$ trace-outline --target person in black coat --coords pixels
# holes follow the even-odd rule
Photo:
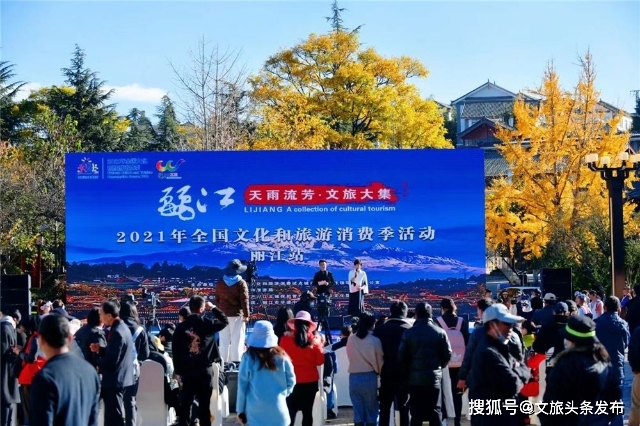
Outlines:
[[[381,384],[379,391],[380,412],[379,423],[384,426],[390,424],[390,412],[392,404],[396,406],[394,410],[399,412],[400,426],[409,426],[408,385],[404,379],[403,369],[398,360],[398,352],[404,332],[413,326],[406,320],[408,307],[402,300],[391,303],[390,310],[390,316],[385,323],[375,328],[373,334],[380,339],[383,351],[383,364],[380,376]]]
[[[446,367],[451,357],[452,351],[447,335],[441,328],[435,325],[432,319],[432,307],[426,303],[419,303],[415,309],[416,321],[410,329],[404,331],[398,352],[398,361],[404,370],[402,376],[409,386],[411,422],[411,426],[421,426],[423,421],[428,421],[435,426],[442,425],[442,417],[440,400],[442,375],[442,369]]]
[[[110,327],[107,337],[107,345],[103,348],[97,342],[90,345],[91,351],[100,355],[97,362],[99,371],[102,375],[102,394],[104,401],[105,418],[104,425],[125,426],[124,388],[134,385],[133,342],[131,332],[125,323],[119,317],[120,309],[116,301],[108,301],[103,303],[100,312],[102,322]]]
[[[134,371],[134,384],[126,388],[124,392],[124,401],[126,421],[126,426],[135,426],[137,421],[137,410],[136,399],[139,383],[139,365],[145,360],[149,358],[150,351],[148,341],[147,333],[141,325],[136,306],[134,301],[124,299],[121,303],[120,316],[121,320],[127,325],[132,336],[134,352],[138,362],[138,371]]]
[[[312,285],[313,288],[316,289],[316,294],[319,295],[323,294],[326,295],[330,295],[330,291],[335,285],[335,281],[331,272],[326,269],[327,264],[325,260],[319,260],[319,266],[320,270],[316,272],[313,278]]]
[[[554,306],[557,300],[555,294],[551,293],[546,293],[543,300],[544,304],[544,308],[535,310],[532,316],[531,321],[537,326],[543,326],[549,322],[553,321],[554,313]]]
[[[554,305],[554,317],[548,322],[540,328],[533,343],[532,348],[536,353],[545,354],[553,347],[553,354],[547,364],[547,375],[552,367],[552,360],[560,354],[564,349],[564,338],[562,332],[566,326],[568,321],[568,305],[563,302],[559,302]]]
[[[546,410],[547,414],[542,413],[538,414],[542,426],[587,426],[608,425],[610,420],[608,415],[596,416],[596,402],[605,401],[609,412],[610,403],[614,401],[620,401],[622,396],[619,390],[617,377],[611,364],[609,355],[596,336],[596,323],[591,319],[585,316],[574,316],[569,318],[568,324],[561,332],[567,344],[567,349],[560,353],[554,360],[556,366],[546,375],[546,388],[543,398],[543,402],[550,406],[552,402],[562,403],[561,415],[551,415],[550,410]],[[585,403],[590,404],[593,409],[593,415],[585,415],[580,408]],[[567,408],[570,404],[576,408],[572,414]]]
[[[90,345],[97,342],[102,348],[106,347],[106,338],[104,330],[101,326],[100,313],[99,309],[94,307],[89,312],[86,319],[87,323],[76,332],[75,339],[82,352],[85,359],[96,368],[99,355],[91,351]]]
[[[17,345],[15,325],[13,318],[9,316],[4,316],[0,311],[0,374],[2,385],[0,400],[0,426],[12,426],[14,413],[15,404],[20,403],[20,398],[17,379],[14,375],[10,373],[11,367],[14,360],[13,351],[13,347]]]
[[[48,425],[80,425],[97,426],[99,414],[100,380],[96,371],[89,363],[72,354],[68,345],[73,341],[69,329],[69,322],[63,315],[48,315],[43,317],[39,327],[40,347],[47,361],[42,370],[35,375],[30,390],[30,408],[29,424],[33,426]]]
[[[501,304],[494,304],[486,309],[483,315],[483,327],[473,333],[485,333],[484,338],[479,338],[467,380],[470,401],[487,400],[502,402],[506,400],[516,400],[521,389],[530,377],[530,370],[524,362],[519,361],[510,353],[509,337],[516,323],[523,322],[524,318],[510,314],[508,308]],[[500,405],[499,410],[489,413],[487,409],[480,413],[472,413],[471,426],[517,426],[518,418]]]
[[[230,321],[222,311],[200,296],[192,296],[188,305],[192,314],[175,328],[173,342],[173,351],[174,373],[179,376],[182,383],[182,394],[181,409],[179,415],[180,426],[189,426],[191,406],[195,397],[199,403],[199,418],[201,426],[211,426],[210,402],[214,384],[212,364],[221,361],[220,353],[215,340],[215,334],[227,327]],[[214,319],[204,317],[205,308],[213,313]]]

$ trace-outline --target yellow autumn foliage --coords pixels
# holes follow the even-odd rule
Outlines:
[[[608,218],[608,204],[606,184],[597,173],[590,171],[584,163],[584,156],[590,153],[615,156],[626,149],[629,134],[616,132],[620,117],[607,120],[603,109],[599,104],[599,94],[595,87],[595,72],[592,57],[588,54],[581,59],[581,75],[578,83],[572,91],[562,89],[558,75],[552,64],[547,67],[540,87],[532,92],[542,100],[538,105],[519,100],[514,104],[515,130],[501,129],[495,134],[502,142],[497,148],[510,166],[513,176],[492,182],[486,199],[487,217],[487,243],[489,250],[508,249],[513,255],[515,246],[525,247],[526,258],[540,258],[548,246],[559,236],[569,236],[580,228],[582,235],[586,235],[586,243],[595,247],[597,238],[582,224],[595,222],[589,218]],[[625,211],[626,233],[637,233],[637,222],[630,221],[633,207],[627,204]],[[578,262],[588,262],[590,259],[579,259],[581,251],[576,249],[571,254]]]
[[[363,49],[356,33],[341,30],[322,35],[311,34],[307,40],[289,49],[285,49],[268,59],[262,71],[257,75],[250,78],[258,125],[255,138],[248,147],[252,149],[356,149],[381,148],[453,148],[446,139],[443,119],[435,102],[421,98],[415,85],[408,82],[412,78],[425,78],[429,73],[421,63],[408,57],[384,58],[373,49]]]

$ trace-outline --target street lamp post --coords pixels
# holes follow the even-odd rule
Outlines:
[[[611,157],[603,156],[599,158],[598,154],[587,154],[584,160],[591,171],[598,172],[607,185],[609,202],[611,266],[612,294],[622,298],[622,291],[625,285],[626,278],[625,265],[625,246],[623,222],[623,193],[626,179],[640,166],[640,154],[635,154],[630,156],[628,152],[621,152],[617,157],[621,165],[613,168]]]
[[[58,277],[60,268],[59,269],[60,263],[60,252],[59,248],[58,235],[60,224],[57,220],[54,224],[55,229],[54,238],[54,275],[56,278]]]
[[[35,240],[35,244],[37,249],[37,261],[36,259],[37,265],[37,287],[41,289],[42,283],[42,262],[41,249],[44,243],[44,238],[40,235],[38,235]]]

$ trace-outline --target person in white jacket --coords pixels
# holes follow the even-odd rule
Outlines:
[[[349,272],[349,289],[350,293],[349,298],[349,303],[348,314],[354,316],[360,316],[365,312],[364,305],[364,295],[369,293],[368,286],[368,280],[366,272],[362,268],[362,264],[360,260],[356,259],[354,262],[354,269]]]

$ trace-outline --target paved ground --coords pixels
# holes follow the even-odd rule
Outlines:
[[[625,363],[625,376],[623,388],[623,400],[625,408],[625,424],[626,426],[629,413],[631,389],[633,379],[633,375],[628,363]],[[353,415],[351,407],[341,407],[338,412],[339,417],[335,420],[328,420],[325,424],[332,426],[344,426],[353,425]],[[223,426],[237,426],[238,424],[236,420],[235,414],[234,414],[223,420]],[[462,424],[464,426],[468,426],[471,424],[464,418]]]

